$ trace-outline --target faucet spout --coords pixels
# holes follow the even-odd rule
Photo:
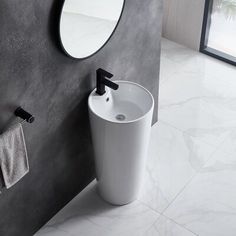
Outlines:
[[[110,89],[117,90],[119,86],[119,85],[105,78],[104,77],[103,82],[106,86],[112,88]]]
[[[113,76],[114,75],[100,68],[96,71],[97,77],[97,87],[96,92],[97,94],[102,95],[106,92],[105,90],[105,86],[110,87],[112,89],[117,90],[119,86],[119,85],[113,82],[106,78],[112,78]]]

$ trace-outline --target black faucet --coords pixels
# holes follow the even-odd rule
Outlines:
[[[102,95],[106,92],[105,90],[105,86],[107,86],[111,88],[112,89],[117,90],[119,86],[119,85],[113,82],[106,78],[112,78],[113,76],[114,75],[100,68],[96,70],[97,78],[97,86],[96,93],[100,95]]]

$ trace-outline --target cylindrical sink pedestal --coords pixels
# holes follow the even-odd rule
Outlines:
[[[89,112],[92,136],[95,155],[96,175],[98,183],[98,189],[101,196],[105,201],[115,205],[123,205],[131,202],[137,199],[143,179],[145,169],[147,152],[151,127],[154,103],[152,95],[143,87],[134,83],[123,81],[114,81],[120,85],[118,91],[113,91],[107,88],[107,93],[101,96],[97,95],[94,90],[89,97]]]

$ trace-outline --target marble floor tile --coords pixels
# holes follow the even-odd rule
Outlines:
[[[161,51],[162,55],[161,59],[163,59],[163,57],[167,58],[172,61],[172,62],[177,63],[180,65],[184,65],[187,62],[191,62],[194,58],[198,57],[198,55],[199,53],[181,45],[164,38],[162,40],[161,47]]]
[[[176,63],[181,71],[198,73],[200,75],[211,77],[211,76],[220,78],[224,79],[235,78],[235,66],[228,64],[199,52],[193,50],[164,38],[163,37],[161,47],[161,59],[166,58],[170,60],[175,65]],[[170,69],[172,68],[167,68]]]
[[[103,201],[96,193],[96,183],[95,181],[90,185],[64,208],[44,226],[44,228],[53,227],[61,231],[67,232],[63,235],[95,236],[100,235],[104,236],[129,235],[131,234],[136,235],[143,235],[155,222],[160,215],[157,213],[138,201],[128,205],[122,206],[113,206]]]
[[[176,63],[165,57],[160,57],[162,58],[160,62],[160,78],[159,83],[160,81],[160,86],[164,83],[169,79],[174,77],[174,75],[178,69],[179,67],[180,66]]]
[[[161,74],[162,78],[161,80],[166,82],[160,87],[159,100],[159,119],[189,134],[202,139],[204,141],[212,145],[217,146],[226,139],[236,125],[236,97],[235,93],[236,89],[236,69],[222,62],[214,61],[205,55],[203,57],[201,54],[197,53],[195,57],[187,62],[184,66],[179,63],[176,69],[176,63],[171,63],[166,64],[166,71],[168,67],[172,68],[172,64],[175,71],[171,76],[165,74]]]
[[[161,122],[159,122],[152,127],[151,138],[148,155],[145,182],[139,199],[149,207],[161,213],[174,199],[176,196],[191,179],[196,173],[206,162],[209,159],[216,148],[187,135],[180,131]]]
[[[229,80],[235,78],[235,66],[228,64],[214,58],[198,52],[195,52],[196,56],[189,59],[188,61],[184,61],[183,71],[184,70],[186,71],[198,73],[208,77],[208,78],[213,77],[217,77],[218,79]],[[190,54],[192,53],[191,51]],[[226,85],[227,87],[227,82]]]
[[[236,127],[234,128],[232,128],[232,129],[229,136],[227,138],[220,146],[221,146],[221,149],[223,149],[225,153],[230,153],[236,155]]]
[[[177,224],[164,216],[160,216],[156,222],[145,234],[145,236],[195,236],[195,234]]]
[[[48,226],[44,226],[41,230],[36,233],[35,236],[74,236],[72,235],[67,232],[60,230],[59,230],[56,228]]]
[[[230,105],[226,105],[224,106],[223,102],[218,101],[214,101],[214,99],[187,99],[189,100],[166,104],[168,103],[164,103],[160,104],[159,113],[159,120],[163,121],[185,132],[190,135],[194,136],[212,145],[217,146],[223,142],[230,134],[236,126],[236,111],[231,109]],[[164,86],[166,85],[167,81]]]
[[[234,153],[225,153],[225,149],[223,146],[215,153],[213,158],[206,164],[193,180],[168,208],[164,213],[164,214],[172,219],[179,224],[187,228],[198,235],[203,236],[223,236],[221,235],[234,236],[236,233],[236,187],[236,161]]]

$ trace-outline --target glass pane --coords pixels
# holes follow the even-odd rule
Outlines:
[[[209,33],[207,46],[209,47],[228,54],[232,56],[236,57],[236,0],[213,0],[213,7],[212,11],[210,28]]]

